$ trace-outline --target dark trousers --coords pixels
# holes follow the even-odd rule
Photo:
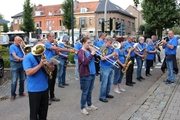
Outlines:
[[[100,61],[100,57],[99,56],[95,56],[95,63],[96,73],[97,75],[100,71],[100,65],[99,67]]]
[[[29,100],[30,112],[30,120],[46,120],[48,109],[48,88],[47,90],[40,92],[28,92],[29,96]]]
[[[147,74],[145,75],[150,74],[150,69],[153,65],[153,60],[146,60],[146,73],[144,74]]]
[[[132,60],[132,63],[129,67],[126,72],[126,83],[132,83],[133,76],[134,64],[134,57],[130,57],[130,60]]]
[[[52,79],[50,79],[48,80],[49,84],[49,90],[50,98],[54,98],[55,97],[54,93],[54,89],[57,75],[57,65],[55,65],[54,71],[52,73]]]

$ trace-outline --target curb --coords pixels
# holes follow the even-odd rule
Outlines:
[[[145,101],[153,92],[156,88],[157,89],[162,82],[167,76],[167,75],[165,72],[150,88],[136,101],[132,104],[132,106],[125,111],[117,120],[128,120],[139,108]]]

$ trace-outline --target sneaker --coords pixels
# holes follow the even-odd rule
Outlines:
[[[126,90],[123,88],[119,88],[119,91],[125,92]]]
[[[75,80],[79,80],[79,78],[75,77]]]
[[[98,108],[93,105],[89,106],[87,106],[87,110],[97,110]]]
[[[82,110],[81,108],[81,113],[85,115],[89,115],[89,113],[84,107]]]
[[[118,94],[122,93],[117,89],[115,89],[114,92]]]

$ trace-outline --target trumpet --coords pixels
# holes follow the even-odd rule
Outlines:
[[[95,50],[97,55],[100,56],[100,55],[105,56],[107,54],[108,50],[107,48],[104,48],[104,50],[102,50],[102,55],[100,52],[100,48],[97,47],[91,44],[90,46],[90,50],[91,49]],[[118,62],[113,60],[109,58],[105,60],[107,61],[113,65],[114,66],[118,68],[120,67],[118,63],[116,63]]]
[[[43,60],[47,58],[45,56],[44,53],[46,49],[46,48],[44,44],[39,44],[35,45],[32,49],[32,54],[36,56],[41,56],[42,61]],[[50,79],[52,79],[52,72],[48,66],[49,65],[43,64],[44,68],[46,72],[49,76]]]
[[[24,41],[21,39],[21,43],[23,46],[23,48],[20,46],[23,52],[26,54],[30,52],[31,52],[31,47],[26,45]]]

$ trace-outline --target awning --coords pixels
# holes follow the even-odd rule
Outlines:
[[[9,23],[9,21],[1,19],[0,20],[0,24],[7,23]]]

